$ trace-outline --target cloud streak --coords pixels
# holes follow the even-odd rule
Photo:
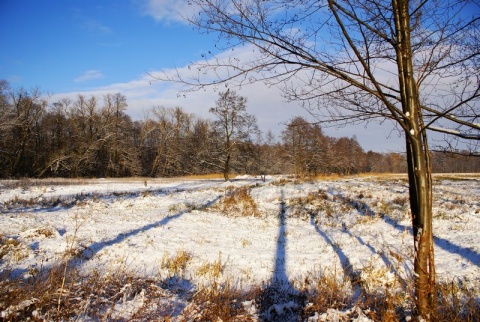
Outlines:
[[[169,23],[173,22],[188,23],[184,18],[193,16],[199,10],[193,5],[189,5],[187,1],[169,0],[145,0],[142,6],[142,10],[143,14],[153,17],[156,21]]]
[[[98,70],[88,70],[83,73],[83,74],[76,78],[74,80],[75,83],[80,83],[89,81],[95,79],[103,78],[103,74]]]
[[[96,21],[90,20],[91,21],[87,21],[84,25],[84,29],[85,29],[92,32],[103,34],[112,34],[113,32],[111,28],[100,23]]]

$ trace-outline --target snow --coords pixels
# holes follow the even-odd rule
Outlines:
[[[267,177],[266,183],[254,176],[243,176],[231,181],[198,179],[102,179],[55,183],[38,181],[34,186],[12,187],[11,182],[0,182],[1,236],[13,241],[0,264],[0,270],[8,269],[26,275],[33,270],[59,262],[68,253],[80,254],[82,259],[78,264],[82,270],[97,269],[107,271],[125,269],[142,276],[167,277],[173,273],[161,265],[166,258],[184,251],[192,257],[181,273],[182,277],[197,287],[211,282],[210,276],[201,273],[201,267],[217,262],[222,264],[221,278],[232,281],[239,287],[248,287],[279,280],[290,284],[328,271],[339,278],[360,279],[368,289],[384,288],[399,281],[406,283],[412,279],[413,244],[408,207],[408,188],[403,178],[383,179],[365,177],[295,183],[279,177]],[[466,180],[437,180],[434,189],[434,225],[437,280],[458,281],[480,290],[480,181]],[[261,215],[256,217],[222,213],[218,205],[235,187],[248,186]],[[125,284],[124,298],[111,307],[111,318],[128,320],[143,304],[144,292],[131,297]],[[331,309],[308,319],[312,321],[341,320],[350,313]],[[286,301],[272,305],[271,311],[278,314],[296,309],[296,302]],[[357,321],[369,321],[359,308]],[[305,199],[310,195],[317,196],[315,200]]]

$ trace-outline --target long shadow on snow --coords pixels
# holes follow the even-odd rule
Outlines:
[[[435,236],[433,237],[435,245],[451,253],[457,254],[469,261],[473,264],[480,267],[480,254],[473,250],[472,249],[463,247],[449,241],[449,240],[439,237]],[[354,200],[345,197],[340,193],[334,194],[331,190],[330,193],[356,209],[359,214],[363,216],[375,216],[376,212],[371,209],[369,205],[359,200]],[[401,224],[391,218],[386,214],[382,214],[380,216],[383,220],[394,228],[400,231],[409,231],[412,235],[412,228]]]
[[[355,293],[354,295],[354,299],[358,298],[362,294],[366,294],[366,291],[363,286],[361,282],[360,271],[355,271],[348,257],[341,248],[333,242],[329,235],[318,226],[315,222],[312,215],[310,220],[311,224],[315,229],[318,234],[330,245],[337,255],[340,261],[343,271],[344,275],[350,282]]]
[[[294,287],[288,279],[286,268],[286,220],[285,215],[286,211],[283,191],[282,189],[280,207],[278,216],[279,222],[279,228],[275,258],[274,270],[272,278],[255,300],[259,304],[260,317],[262,321],[297,321],[301,320],[301,315],[305,306],[306,296]]]
[[[5,214],[24,212],[31,212],[35,213],[44,212],[53,212],[72,208],[79,203],[85,202],[91,200],[103,200],[101,201],[115,200],[120,197],[127,199],[130,198],[136,198],[142,195],[166,195],[185,191],[185,189],[173,187],[166,188],[162,188],[132,192],[119,191],[107,193],[81,193],[73,195],[68,195],[46,198],[44,198],[40,201],[34,201],[40,199],[40,197],[32,198],[29,200],[21,200],[11,205],[5,206],[3,210],[0,213]]]
[[[147,231],[153,228],[160,226],[166,225],[167,223],[180,217],[189,211],[182,211],[176,214],[168,216],[159,221],[155,222],[149,224],[127,232],[119,233],[116,237],[109,240],[105,241],[96,242],[85,248],[82,255],[82,259],[90,259],[96,255],[99,252],[106,247],[112,246],[121,242],[128,238],[133,236]],[[208,202],[201,206],[201,208],[205,208],[209,207],[218,201],[222,197],[219,196],[213,200]],[[78,261],[77,265],[81,265],[81,261]]]
[[[35,213],[42,212],[53,212],[72,208],[79,203],[85,202],[91,200],[103,200],[101,201],[115,200],[119,197],[130,198],[136,198],[142,195],[167,195],[187,191],[194,191],[206,188],[208,188],[210,182],[224,182],[224,179],[212,180],[203,180],[205,184],[192,187],[189,184],[183,183],[173,186],[168,186],[160,188],[143,190],[134,192],[128,191],[115,191],[103,193],[88,192],[69,195],[62,195],[54,197],[44,198],[41,196],[23,200],[21,199],[13,203],[3,205],[3,209],[0,210],[0,214],[16,214],[20,212],[31,212]],[[244,179],[232,179],[229,181],[244,181]],[[260,181],[260,179],[255,179],[255,181]]]
[[[88,260],[92,258],[99,252],[106,247],[112,246],[121,242],[127,238],[149,230],[156,227],[164,225],[171,221],[176,219],[188,212],[186,211],[182,211],[176,214],[168,216],[159,221],[140,227],[124,233],[119,233],[116,237],[106,241],[96,242],[87,247],[86,246],[79,257],[68,261],[68,266],[72,268],[81,266],[84,260]],[[11,271],[7,272],[12,278],[16,278],[28,272],[30,270],[26,268],[18,268]],[[213,200],[208,202],[200,207],[202,208],[206,208],[212,205],[218,201],[222,196],[219,196]],[[0,274],[3,273],[5,274],[6,272],[0,272]],[[43,269],[47,267],[42,267]]]
[[[404,286],[406,286],[406,282],[402,276],[398,273],[393,264],[386,255],[382,253],[378,253],[374,247],[368,243],[364,243],[366,242],[359,236],[353,234],[350,230],[346,229],[345,228],[344,233],[348,234],[350,237],[354,237],[361,245],[365,246],[374,254],[380,255],[381,258],[387,268],[393,273],[394,273],[399,280],[403,285]],[[406,264],[404,264],[404,267],[406,271],[410,270]]]

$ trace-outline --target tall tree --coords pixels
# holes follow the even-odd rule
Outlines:
[[[9,83],[5,80],[0,80],[0,175],[2,178],[6,177],[10,175],[9,166],[11,158],[9,155],[11,153],[10,148],[10,137],[9,133],[13,124],[13,115],[10,102],[9,101],[9,96],[10,88]]]
[[[43,154],[39,146],[40,143],[38,134],[41,129],[39,125],[46,110],[47,102],[38,88],[27,90],[22,88],[16,89],[11,89],[6,82],[0,82],[0,88],[1,92],[0,97],[0,132],[1,136],[0,145],[0,164],[3,170],[4,175],[9,177],[28,176],[34,175],[34,167],[37,166],[38,157]]]
[[[188,138],[186,151],[187,149],[188,164],[191,168],[190,173],[205,174],[216,170],[216,167],[214,167],[211,159],[211,138],[214,133],[212,123],[210,120],[196,119],[193,124],[192,131]]]
[[[248,128],[256,125],[256,118],[246,112],[246,98],[239,95],[232,91],[228,90],[225,92],[220,92],[215,107],[210,108],[210,112],[216,116],[214,124],[219,140],[216,153],[219,166],[223,172],[225,181],[229,181],[229,174],[231,167],[231,162],[239,143],[248,138]]]
[[[100,112],[103,125],[102,139],[104,142],[103,147],[105,160],[102,163],[106,164],[105,176],[121,176],[138,175],[140,172],[140,164],[135,146],[132,144],[131,139],[132,122],[129,116],[124,113],[128,105],[126,97],[120,93],[114,94],[106,94],[103,98],[103,107]]]
[[[260,80],[283,86],[287,98],[321,107],[317,112],[322,121],[335,121],[345,124],[377,119],[394,121],[405,135],[409,182],[410,202],[415,249],[414,270],[418,314],[427,319],[432,318],[435,293],[435,278],[432,223],[432,192],[431,163],[427,135],[428,129],[466,138],[478,138],[480,129],[478,100],[480,95],[479,66],[479,28],[478,5],[477,1],[445,0],[436,1],[382,0],[329,0],[325,1],[307,0],[290,1],[238,0],[189,0],[198,7],[200,13],[190,20],[203,31],[218,33],[220,40],[217,45],[230,48],[236,45],[251,46],[252,58],[213,58],[200,61],[190,70],[197,70],[199,75],[188,80],[179,73],[167,79],[184,83],[192,89],[227,82],[231,84],[236,80],[241,84]],[[214,75],[220,79],[205,78],[204,75]]]

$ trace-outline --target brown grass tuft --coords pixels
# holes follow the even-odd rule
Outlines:
[[[172,276],[183,276],[188,264],[192,258],[191,254],[186,251],[182,250],[183,251],[178,251],[175,255],[171,256],[165,254],[162,259],[161,266],[162,269],[166,269]]]
[[[232,190],[223,200],[220,204],[220,209],[222,213],[228,216],[259,216],[260,213],[257,207],[256,203],[250,194],[250,189],[246,187],[240,187]]]
[[[243,292],[231,286],[229,282],[224,283],[214,283],[210,286],[200,289],[193,297],[191,302],[184,311],[184,317],[189,321],[255,321],[242,304],[252,296],[252,293],[247,292]]]

